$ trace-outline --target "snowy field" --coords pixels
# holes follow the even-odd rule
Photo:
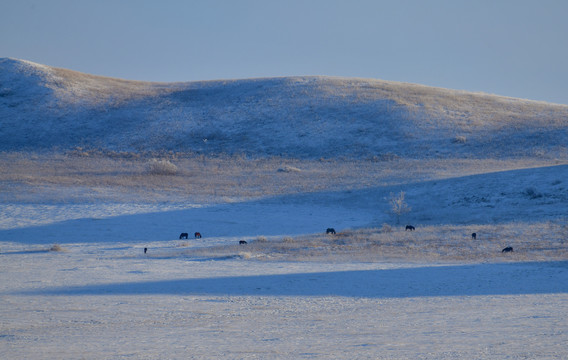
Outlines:
[[[122,160],[99,167],[102,159],[77,157],[31,160],[20,156],[4,158],[0,212],[0,358],[5,359],[380,359],[567,359],[568,353],[568,248],[566,240],[567,166],[529,163],[498,163],[476,161],[460,166],[426,165],[429,171],[405,163],[331,164],[342,176],[322,176],[318,162],[296,162],[293,172],[281,172],[278,163],[261,166],[239,162],[239,169],[229,169],[233,160],[207,162],[216,172],[207,185],[199,177],[189,176],[193,165],[178,159],[179,175],[150,176],[143,167]],[[416,231],[406,232],[390,213],[386,199],[391,191],[405,190],[413,210],[401,220],[416,225]],[[339,232],[334,236],[323,234],[330,225]],[[500,253],[505,246],[514,246],[514,253]],[[178,238],[181,231],[191,234],[188,240]],[[204,235],[200,240],[191,237],[196,230]]]
[[[1,256],[1,357],[7,359],[263,359],[267,358],[474,359],[565,359],[567,354],[568,332],[568,261],[552,262],[484,264],[448,264],[321,262],[269,262],[232,258],[212,260],[196,260],[189,258],[148,258],[143,255],[141,242],[111,244],[105,243],[65,245],[65,252],[35,252],[8,248]]]
[[[447,244],[432,245],[432,238],[444,233],[435,226],[423,227],[411,234],[399,229],[385,234],[384,245],[403,243],[402,248],[414,247],[414,256],[389,257],[384,251],[362,247],[356,251],[372,256],[358,257],[351,251],[330,247],[313,257],[303,256],[315,247],[306,234],[317,236],[330,223],[341,232],[330,240],[334,244],[352,229],[371,226],[378,216],[364,209],[358,213],[350,206],[336,206],[321,199],[304,205],[292,201],[189,205],[95,203],[87,204],[2,204],[0,238],[0,359],[288,359],[293,358],[328,359],[566,359],[568,353],[568,265],[561,221],[531,230],[533,236],[542,230],[541,239],[557,254],[544,261],[541,247],[534,254],[515,242],[516,254],[500,254],[501,241],[481,243],[481,251],[498,253],[495,257],[454,260],[447,258],[433,259],[425,252],[443,253],[442,246],[459,243],[449,236]],[[203,239],[177,240],[180,231],[202,231]],[[483,234],[498,231],[514,239],[518,235],[476,224]],[[287,246],[286,256],[277,256],[277,246]],[[473,250],[470,239],[462,242],[465,250]],[[409,237],[425,237],[411,245]],[[49,251],[54,244],[61,246],[57,251]],[[239,240],[246,240],[248,245],[238,245]]]

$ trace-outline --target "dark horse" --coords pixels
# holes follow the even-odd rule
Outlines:
[[[326,234],[336,234],[336,232],[334,228],[327,228],[326,230]]]
[[[473,238],[471,239],[476,239],[477,234],[476,233],[472,233],[471,237]]]
[[[415,227],[411,225],[407,225],[405,229],[405,231],[410,230],[410,231],[414,231],[415,229]]]
[[[513,248],[511,247],[507,247],[503,249],[502,252],[503,253],[509,252],[513,252]]]
[[[188,239],[188,233],[181,233],[179,237],[179,239]]]
[[[202,237],[201,233],[199,232],[195,232],[194,237],[197,239]]]
[[[247,244],[247,241],[243,240],[240,240],[239,243],[240,245],[244,245]]]

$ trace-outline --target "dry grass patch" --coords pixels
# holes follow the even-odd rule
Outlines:
[[[66,251],[58,244],[54,244],[49,250],[49,251],[54,252],[61,252]]]
[[[174,164],[168,160],[164,160],[152,159],[147,166],[147,170],[149,174],[156,175],[176,175],[178,172],[178,167]]]
[[[438,262],[476,262],[543,261],[568,260],[568,243],[565,239],[566,225],[562,222],[544,222],[542,223],[512,223],[496,225],[445,225],[417,227],[416,231],[405,231],[403,227],[391,228],[387,227],[344,230],[335,235],[313,234],[260,242],[255,241],[247,245],[247,252],[255,259],[295,261],[361,261],[378,262],[383,261]],[[239,253],[242,248],[232,245],[189,250],[183,254],[194,256],[224,257]],[[514,253],[502,253],[502,249],[509,246],[514,248]],[[477,232],[477,240],[470,237],[473,232]]]
[[[277,169],[278,172],[293,173],[297,173],[301,172],[301,169],[291,166],[287,165]]]
[[[0,192],[0,200],[7,202],[35,201],[39,198],[45,201],[91,201],[98,200],[159,202],[174,198],[178,201],[193,202],[222,202],[226,199],[247,199],[303,193],[353,190],[403,184],[416,180],[425,181],[514,169],[554,165],[558,163],[531,159],[503,160],[483,159],[465,160],[414,160],[402,159],[385,162],[373,160],[355,160],[343,161],[338,159],[298,160],[275,157],[267,158],[249,159],[237,156],[212,157],[190,154],[151,154],[147,157],[139,154],[121,153],[101,153],[82,149],[80,153],[56,154],[0,153],[0,182],[12,190]],[[284,166],[301,169],[300,172],[277,172]]]
[[[264,236],[258,236],[255,240],[255,242],[263,243],[267,242],[267,238]]]

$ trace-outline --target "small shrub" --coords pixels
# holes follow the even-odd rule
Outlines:
[[[452,141],[453,143],[462,144],[466,143],[467,142],[467,138],[464,136],[456,136]]]
[[[281,240],[285,243],[293,243],[294,241],[294,239],[293,238],[289,236],[286,236]]]
[[[54,252],[59,252],[63,251],[63,249],[59,244],[55,244],[48,250]]]
[[[391,192],[388,200],[391,207],[391,212],[396,215],[397,220],[397,224],[400,224],[400,216],[411,211],[411,207],[406,203],[405,198],[405,192],[401,191],[397,195]]]
[[[543,195],[537,191],[534,187],[530,187],[526,189],[525,188],[524,194],[531,199],[536,199],[542,197]]]
[[[177,174],[178,170],[176,165],[167,160],[152,159],[148,165],[147,169],[149,174],[156,175],[173,175]]]
[[[391,233],[393,231],[392,227],[388,224],[384,223],[381,228],[380,231],[382,233]]]
[[[297,172],[295,173],[301,172],[301,169],[291,166],[287,165],[283,167],[278,169],[277,171],[280,172],[287,172],[285,173]]]
[[[267,238],[264,236],[259,236],[256,238],[256,242],[263,243],[267,242]]]
[[[240,252],[239,255],[240,258],[245,259],[251,259],[252,255],[250,252]]]

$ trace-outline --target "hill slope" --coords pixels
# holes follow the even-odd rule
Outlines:
[[[302,158],[337,157],[388,158],[394,156],[413,158],[465,157],[469,158],[504,157],[566,157],[568,138],[568,106],[401,83],[364,79],[321,77],[297,77],[177,83],[153,83],[122,80],[90,75],[14,59],[0,58],[0,151],[71,149],[78,147],[123,151],[153,152],[169,151],[203,153],[249,154],[254,156],[275,155]]]

